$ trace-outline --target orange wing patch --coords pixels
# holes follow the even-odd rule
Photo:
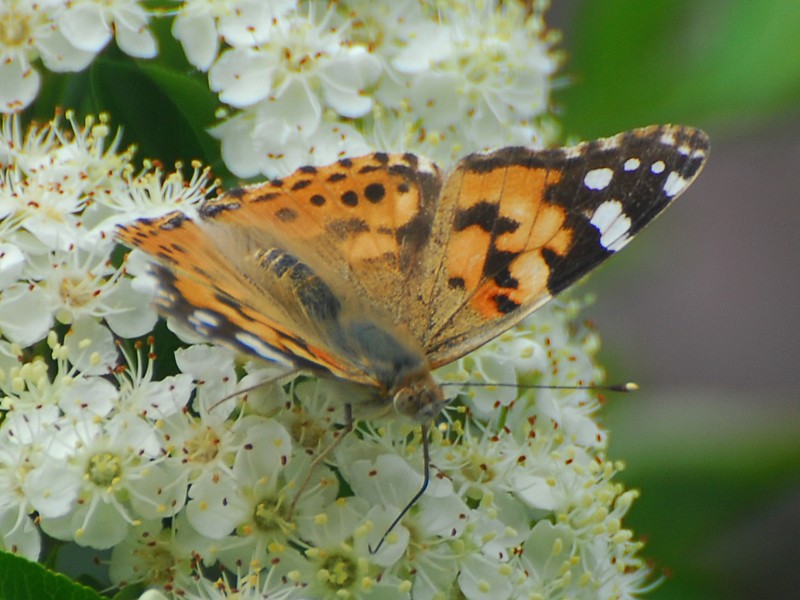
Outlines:
[[[447,216],[437,220],[432,237],[445,239],[445,263],[429,292],[429,303],[436,308],[421,333],[424,346],[434,368],[460,356],[458,348],[481,344],[508,327],[505,323],[550,298],[547,284],[550,271],[544,253],[564,256],[573,241],[573,231],[567,224],[567,212],[564,207],[547,201],[548,190],[560,182],[563,175],[559,170],[532,166],[509,160],[508,155],[521,149],[506,149],[492,154],[469,157],[461,161],[449,176],[444,187],[438,213]]]
[[[160,262],[153,270],[159,282],[158,294],[155,301],[161,313],[173,316],[199,333],[212,339],[275,363],[327,372],[341,378],[373,384],[363,373],[325,350],[326,344],[316,339],[310,326],[295,319],[269,295],[263,293],[254,283],[254,279],[241,269],[231,268],[229,255],[218,248],[203,228],[183,214],[175,212],[158,219],[142,220],[118,228],[118,237],[124,243],[148,253]],[[286,283],[274,282],[277,290],[291,284],[291,280]]]
[[[322,253],[329,247],[336,248],[339,254],[332,266],[349,265],[378,260],[397,264],[406,250],[402,247],[404,230],[414,227],[415,221],[424,210],[425,196],[434,197],[438,194],[439,172],[435,165],[411,155],[394,155],[376,153],[359,158],[343,159],[327,167],[304,167],[287,178],[231,191],[219,198],[208,202],[201,212],[207,218],[251,228],[269,228],[295,240],[315,240]]]
[[[472,296],[468,304],[487,319],[499,318],[525,303],[546,288],[548,268],[541,254],[543,248],[563,256],[571,241],[571,230],[564,228],[566,213],[562,207],[545,202],[546,189],[560,180],[560,172],[517,166],[485,172],[471,171],[464,172],[456,210],[455,231],[450,239],[447,256],[447,272],[451,285],[463,286],[464,294]]]
[[[413,298],[408,294],[409,273],[420,263],[419,256],[427,246],[441,185],[441,172],[433,163],[409,154],[375,153],[361,158],[344,159],[325,167],[304,167],[287,178],[231,191],[205,204],[201,212],[210,228],[231,229],[231,236],[249,231],[253,238],[288,250],[301,257],[319,273],[342,282],[351,296],[361,299],[394,322],[412,311]]]

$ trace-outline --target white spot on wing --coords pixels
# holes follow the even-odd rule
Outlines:
[[[206,311],[200,310],[195,310],[189,318],[190,322],[196,321],[197,323],[211,327],[219,327],[219,319],[213,314]]]
[[[238,332],[235,336],[237,341],[260,357],[268,361],[284,364],[291,364],[284,355],[267,344],[257,337],[245,332]]]
[[[628,232],[631,226],[631,221],[629,217],[623,213],[623,207],[621,202],[617,200],[611,200],[602,203],[594,212],[590,219],[590,223],[596,227],[601,233],[600,244],[608,250],[614,252],[622,248],[627,242],[629,238]]]
[[[670,197],[673,197],[681,193],[689,184],[689,180],[683,178],[678,173],[673,171],[668,175],[663,188],[665,194]]]
[[[417,170],[423,173],[436,175],[438,172],[438,168],[434,162],[426,158],[422,157],[418,157],[418,165]]]
[[[587,172],[584,178],[584,183],[587,188],[597,190],[601,190],[606,188],[610,182],[613,176],[613,170],[609,168],[597,168],[599,169],[594,169]]]
[[[625,171],[632,171],[638,169],[641,163],[638,158],[633,157],[628,159],[624,164],[623,167]]]
[[[661,143],[672,146],[676,145],[676,140],[675,136],[673,132],[665,132],[660,139]]]
[[[617,148],[620,144],[622,136],[616,135],[611,137],[599,140],[600,144],[599,145],[601,150],[612,150]]]
[[[651,165],[651,166],[650,170],[655,174],[659,174],[663,172],[665,170],[666,166],[664,162],[660,160],[655,162]]]

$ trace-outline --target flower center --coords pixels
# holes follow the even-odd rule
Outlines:
[[[119,478],[122,470],[120,458],[109,452],[93,455],[90,460],[86,473],[90,481],[99,487],[108,487],[115,483]]]
[[[65,305],[74,308],[82,308],[89,304],[93,295],[91,291],[87,291],[87,287],[83,279],[65,277],[61,282],[59,288],[59,292]]]
[[[18,13],[12,9],[0,17],[0,47],[15,47],[25,45],[31,36],[30,28],[28,23],[29,19],[24,15]]]
[[[357,574],[357,566],[351,557],[338,554],[331,554],[325,558],[318,573],[318,577],[329,585],[333,590],[345,589],[349,587],[355,582]]]
[[[219,450],[220,439],[210,428],[206,428],[196,435],[188,439],[185,446],[185,450],[189,461],[193,463],[204,464],[210,463],[217,457]]]
[[[485,461],[483,457],[475,456],[462,467],[462,473],[466,479],[479,483],[485,483],[491,481],[495,478],[496,474],[492,466]]]
[[[253,518],[253,522],[261,532],[267,533],[274,532],[285,532],[291,529],[291,525],[284,519],[282,503],[273,497],[269,497],[261,500],[255,507]]]

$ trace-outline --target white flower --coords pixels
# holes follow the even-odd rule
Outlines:
[[[193,389],[191,375],[181,374],[169,376],[157,381],[153,381],[155,356],[152,345],[144,357],[141,345],[137,343],[135,347],[139,352],[139,356],[132,356],[123,348],[127,368],[119,372],[117,377],[120,394],[119,407],[133,414],[140,414],[156,421],[182,413],[189,402]],[[151,338],[150,343],[155,343]]]
[[[0,545],[4,550],[20,554],[32,560],[38,560],[41,547],[41,534],[29,515],[31,508],[24,490],[24,483],[28,473],[38,460],[40,452],[34,445],[12,443],[8,437],[9,429],[4,423],[0,428],[0,491]]]
[[[222,562],[230,568],[264,554],[269,548],[287,546],[295,526],[289,519],[295,494],[290,483],[301,479],[309,467],[309,461],[300,456],[292,454],[292,442],[286,430],[276,421],[253,416],[239,422],[238,448],[230,469],[215,473],[208,471],[193,482],[186,512],[187,520],[197,532],[217,541],[217,551]],[[322,506],[324,501],[303,499],[296,507],[299,515],[305,514],[313,506]],[[327,502],[333,501],[333,486],[328,485]]]
[[[302,104],[309,99],[304,90],[295,85],[286,90],[280,100],[265,103],[240,113],[217,126],[210,132],[221,141],[221,150],[223,158],[233,173],[240,177],[251,177],[260,173],[272,177],[280,177],[290,174],[301,164],[328,164],[346,156],[356,156],[368,153],[371,149],[362,136],[353,126],[328,117],[323,117],[322,123],[316,124],[314,107]]]
[[[10,285],[20,279],[25,265],[25,255],[19,247],[10,243],[0,243],[0,290]]]
[[[332,161],[339,151],[360,153],[369,149],[361,141],[361,134],[344,120],[363,117],[369,114],[373,106],[371,90],[377,83],[383,71],[382,62],[368,47],[346,41],[340,28],[332,24],[337,17],[331,8],[320,21],[315,20],[314,10],[310,8],[308,17],[294,13],[291,18],[259,20],[251,13],[253,31],[262,32],[250,41],[244,39],[223,52],[208,71],[211,90],[218,91],[223,102],[245,110],[215,128],[214,134],[221,139],[223,156],[230,170],[241,177],[262,173],[271,176],[287,174],[303,164],[322,164]]]
[[[393,454],[382,454],[374,460],[341,460],[341,471],[357,496],[366,499],[372,507],[367,515],[372,524],[369,534],[356,542],[362,551],[365,545],[376,549],[385,531],[422,485],[423,478],[420,468]],[[401,560],[411,544],[415,553],[426,555],[425,549],[441,539],[458,539],[466,525],[471,510],[454,491],[450,481],[433,479],[418,503],[413,506],[401,525],[391,532],[380,549],[371,560],[380,566],[389,566]]]
[[[68,41],[77,48],[87,52],[98,53],[110,40],[113,34],[120,49],[127,54],[140,58],[152,58],[157,52],[156,41],[147,28],[148,16],[138,0],[72,0],[60,16],[58,22],[61,32]]]
[[[55,26],[58,16],[62,10],[62,2],[55,0],[40,2],[8,1],[0,5],[0,112],[14,112],[30,104],[38,92],[41,77],[31,64],[40,56],[48,67],[54,70],[79,70],[86,66],[91,55],[63,43],[63,38]]]
[[[125,537],[128,527],[134,523],[134,514],[150,519],[169,516],[181,509],[185,499],[185,484],[175,477],[169,464],[151,461],[156,450],[150,442],[153,428],[140,418],[121,413],[108,419],[101,425],[84,421],[62,424],[55,436],[65,447],[72,447],[69,455],[59,460],[54,457],[42,462],[29,476],[26,490],[31,503],[40,513],[40,522],[44,531],[57,538],[100,549],[113,547]]]
[[[268,40],[272,22],[296,8],[296,2],[292,0],[271,0],[267,3],[260,0],[193,0],[182,4],[174,21],[172,30],[173,36],[181,42],[189,62],[196,67],[204,71],[208,70],[218,53],[221,38],[234,47],[251,46],[262,44]]]
[[[162,519],[156,520],[145,520],[130,528],[125,538],[112,549],[109,572],[112,581],[121,586],[143,582],[152,585],[160,585],[165,587],[187,585],[190,581],[192,570],[192,558],[191,549],[181,543],[181,538],[173,528],[163,528]]]
[[[137,0],[75,0],[71,2],[60,0],[44,0],[33,2],[18,0],[10,0],[0,5],[0,112],[14,112],[26,107],[33,101],[39,90],[41,76],[32,66],[36,59],[41,59],[46,68],[56,72],[79,71],[85,68],[110,40],[113,32],[120,49],[130,55],[142,58],[154,56],[157,50],[155,40],[147,28],[148,15]]]
[[[8,339],[24,346],[29,346],[42,339],[47,335],[53,323],[53,317],[56,307],[44,289],[24,283],[17,283],[5,288],[0,299],[0,333]]]

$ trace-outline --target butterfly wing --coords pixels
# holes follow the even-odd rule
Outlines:
[[[159,261],[150,268],[158,283],[156,305],[161,313],[173,317],[183,325],[210,339],[289,367],[324,368],[344,376],[349,375],[348,366],[340,363],[326,353],[319,343],[317,348],[304,336],[298,335],[297,324],[272,296],[258,293],[255,283],[246,273],[232,265],[227,254],[218,247],[225,240],[210,237],[202,224],[182,213],[175,212],[158,219],[142,219],[118,228],[117,237],[128,246],[139,248]]]
[[[169,314],[206,337],[266,359],[316,371],[325,371],[337,377],[385,391],[405,372],[426,365],[419,342],[399,322],[408,292],[404,272],[426,246],[441,183],[438,168],[411,155],[376,154],[354,159],[345,159],[324,168],[304,167],[285,179],[231,191],[203,205],[198,220],[176,213],[158,220],[141,220],[120,228],[118,237],[129,246],[141,248],[160,262],[152,269],[159,283],[158,306],[163,314]]]
[[[325,271],[340,281],[345,288],[341,293],[358,298],[373,311],[381,312],[393,321],[400,321],[409,311],[408,274],[419,262],[421,253],[428,250],[429,235],[441,187],[441,173],[434,164],[410,154],[375,153],[363,157],[343,159],[326,167],[303,167],[287,178],[229,192],[216,200],[209,201],[202,209],[203,216],[217,228],[231,227],[238,231],[252,231],[254,236],[264,238],[299,255],[317,271]]]
[[[569,148],[546,150],[506,148],[490,153],[468,155],[456,165],[444,184],[430,240],[442,249],[426,253],[422,272],[431,274],[418,282],[431,309],[426,315],[426,322],[414,324],[432,368],[445,364],[477,348],[516,323],[623,247],[631,238],[685,190],[702,168],[709,149],[708,137],[700,130],[677,126],[651,126]]]
[[[204,335],[267,359],[321,371],[385,391],[407,370],[439,366],[470,352],[517,322],[621,248],[690,184],[705,162],[709,143],[704,133],[690,128],[668,126],[644,128],[569,148],[546,150],[511,148],[464,157],[443,183],[438,167],[410,154],[377,154],[339,161],[324,168],[304,167],[285,179],[234,190],[203,205],[199,221],[173,214],[159,221],[140,221],[120,230],[120,238],[129,245],[142,248],[161,262],[154,272],[162,283],[159,304],[163,313],[173,315]]]

